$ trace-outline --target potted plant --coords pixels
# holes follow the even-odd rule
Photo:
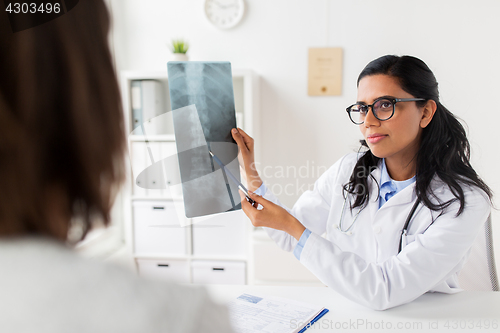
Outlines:
[[[174,57],[173,61],[188,61],[188,57],[186,54],[189,48],[189,46],[187,42],[182,39],[178,39],[176,40],[172,40],[172,44],[171,49]]]

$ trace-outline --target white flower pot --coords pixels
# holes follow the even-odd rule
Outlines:
[[[173,61],[188,61],[189,59],[187,55],[182,53],[173,53]]]

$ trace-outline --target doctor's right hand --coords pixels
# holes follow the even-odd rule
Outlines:
[[[254,139],[252,138],[240,128],[233,128],[231,132],[234,140],[235,140],[239,148],[239,152],[238,157],[240,163],[243,167],[246,174],[248,189],[253,192],[261,186],[262,182],[255,165],[254,148]]]
[[[240,196],[242,209],[249,218],[254,226],[259,227],[266,227],[284,231],[292,236],[298,241],[303,233],[305,228],[299,220],[298,220],[282,207],[254,193],[249,192],[250,198],[255,201],[253,205],[248,201],[244,193],[240,189],[238,192]],[[261,209],[256,208],[260,205]]]

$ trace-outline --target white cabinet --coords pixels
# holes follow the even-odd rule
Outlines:
[[[166,68],[158,71],[123,71],[120,76],[126,127],[128,132],[128,144],[130,160],[127,172],[128,178],[122,194],[125,220],[124,237],[128,248],[134,257],[138,273],[142,276],[160,279],[166,279],[189,283],[204,283],[241,284],[248,283],[252,278],[249,272],[251,256],[251,232],[254,228],[242,210],[192,219],[186,219],[183,206],[182,190],[173,127],[173,120],[170,107],[167,72]],[[251,70],[233,70],[233,83],[237,124],[256,140],[256,160],[260,161],[258,106],[258,78]],[[155,87],[150,92],[154,94],[154,111],[146,110],[148,96],[146,91],[149,87]]]

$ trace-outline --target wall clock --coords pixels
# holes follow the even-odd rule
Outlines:
[[[243,16],[245,11],[245,7],[244,0],[205,0],[205,6],[204,11],[207,18],[213,25],[219,28],[224,29],[228,29],[233,27],[238,24],[241,20]]]

